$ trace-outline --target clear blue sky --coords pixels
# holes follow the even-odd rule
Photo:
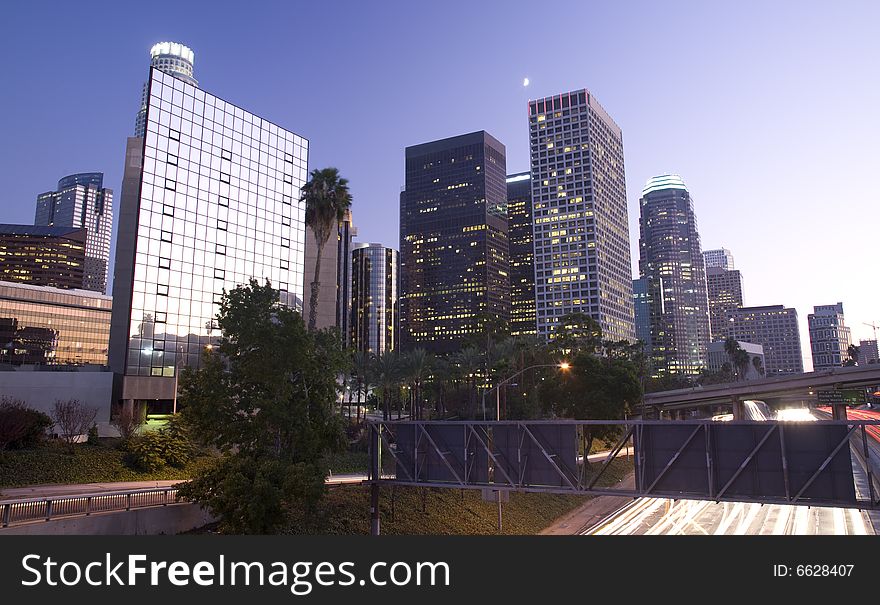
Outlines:
[[[126,2],[16,3],[4,7],[4,55],[0,101],[0,177],[5,184],[0,202],[0,222],[32,222],[36,194],[53,188],[59,176],[82,171],[104,171],[105,185],[119,192],[126,137],[131,134],[153,42],[179,40],[194,49],[196,75],[203,88],[306,136],[311,142],[310,168],[335,165],[350,179],[359,239],[397,246],[398,196],[404,174],[403,149],[408,145],[484,128],[506,144],[509,172],[528,169],[526,100],[582,87],[589,88],[623,129],[634,270],[638,259],[638,196],[646,178],[666,171],[682,174],[694,198],[704,248],[728,247],[744,275],[746,303],[795,305],[801,317],[804,357],[811,366],[805,320],[813,305],[842,301],[856,340],[872,336],[862,322],[880,321],[880,273],[876,266],[880,220],[880,2],[415,2],[253,2]]]

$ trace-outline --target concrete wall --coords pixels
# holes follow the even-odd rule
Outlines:
[[[7,397],[24,401],[27,405],[51,416],[56,399],[64,400],[77,399],[84,404],[98,409],[96,421],[101,436],[114,436],[118,434],[109,424],[110,416],[113,373],[104,371],[32,371],[20,370],[0,372],[0,397]]]
[[[180,533],[201,527],[217,520],[197,504],[183,503],[164,506],[150,507],[131,510],[57,519],[46,522],[36,522],[0,528],[0,536],[7,535],[157,535],[161,534],[170,535]]]

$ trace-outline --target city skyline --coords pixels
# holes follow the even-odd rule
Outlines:
[[[490,63],[467,68],[433,44],[449,26],[466,31],[481,22],[459,23],[456,7],[410,9],[401,5],[365,8],[353,6],[341,16],[343,29],[352,31],[351,43],[317,54],[314,64],[267,86],[267,72],[276,72],[293,47],[256,33],[256,24],[244,19],[242,35],[253,45],[253,54],[236,54],[216,32],[218,17],[197,21],[197,10],[184,7],[173,25],[148,14],[97,40],[74,39],[77,20],[87,18],[91,27],[130,12],[120,7],[78,14],[62,6],[50,18],[21,7],[12,18],[23,26],[12,28],[11,78],[31,71],[52,73],[54,83],[68,91],[86,90],[75,68],[90,56],[102,55],[104,80],[100,99],[71,92],[61,104],[55,96],[41,95],[41,79],[21,80],[17,96],[3,98],[3,131],[18,144],[2,151],[3,176],[10,182],[2,222],[30,223],[34,196],[52,187],[58,175],[93,170],[105,172],[106,187],[120,191],[124,141],[130,130],[150,46],[162,40],[180,41],[196,51],[199,75],[217,94],[288,125],[304,122],[301,134],[314,142],[310,166],[336,165],[350,179],[362,238],[396,248],[397,225],[386,219],[397,207],[405,145],[465,132],[488,129],[507,147],[509,174],[528,168],[528,134],[523,122],[528,100],[583,86],[594,92],[625,133],[631,249],[636,246],[638,189],[649,176],[667,171],[679,173],[699,195],[703,248],[729,247],[750,284],[746,305],[784,304],[799,309],[801,342],[807,342],[806,317],[814,305],[842,300],[856,342],[874,335],[863,322],[878,321],[878,286],[871,278],[870,255],[832,256],[821,243],[828,203],[833,205],[839,225],[876,225],[880,217],[869,170],[879,159],[870,143],[880,132],[871,110],[880,93],[877,82],[859,78],[878,46],[868,35],[878,7],[863,6],[861,18],[852,20],[845,38],[836,32],[843,16],[852,17],[852,6],[792,11],[781,5],[764,8],[758,21],[754,7],[718,14],[718,9],[679,5],[631,9],[571,7],[590,16],[586,52],[546,65],[534,56],[539,44],[528,42],[490,57]],[[298,96],[298,86],[330,68],[352,74],[354,86],[383,93],[358,95],[358,102],[329,90]],[[658,49],[633,40],[651,31],[660,15],[692,27],[693,37]],[[418,100],[399,110],[394,126],[367,117],[403,87]],[[803,46],[798,64],[783,49],[821,31],[833,37],[826,45]],[[477,6],[474,13],[498,20],[487,36],[496,40],[515,16]],[[282,10],[276,24],[260,26],[283,31],[295,11],[301,20],[316,16],[317,8],[303,6]],[[23,38],[37,18],[46,26],[48,44],[35,50]],[[409,31],[392,30],[395,17],[406,19],[415,10],[428,13]],[[423,37],[421,58],[398,57],[399,50]],[[663,95],[634,95],[632,87],[666,86]],[[303,28],[298,44],[316,44],[320,36]],[[683,130],[688,146],[668,145],[672,135]],[[419,63],[425,67],[405,79],[399,73]],[[670,72],[689,86],[668,87]],[[628,27],[603,28],[601,22],[622,20]],[[706,46],[697,58],[688,50],[696,43]],[[84,125],[94,132],[87,142],[79,134]],[[44,138],[51,133],[54,145],[47,154]],[[835,115],[834,120],[814,120],[816,115]],[[757,153],[750,148],[759,137],[762,143]]]

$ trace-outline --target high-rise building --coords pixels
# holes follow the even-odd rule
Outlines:
[[[199,85],[194,76],[194,53],[190,48],[182,44],[174,42],[160,42],[152,47],[150,51],[151,60],[150,64],[152,68],[158,69],[194,86]],[[134,137],[143,137],[145,131],[148,95],[148,86],[146,82],[143,87],[141,105],[136,120]]]
[[[349,329],[348,323],[350,312],[351,247],[353,238],[357,233],[352,221],[352,215],[350,209],[325,244],[321,255],[320,280],[320,287],[316,309],[316,328],[321,329],[336,326],[345,342]],[[314,271],[318,253],[318,248],[314,233],[310,228],[306,228],[305,241],[305,283],[304,318],[308,323],[311,306],[311,284],[314,280]]]
[[[731,372],[745,380],[759,379],[765,377],[765,361],[763,349],[761,345],[745,342],[736,343],[748,354],[747,366],[740,368],[734,367],[726,350],[726,341],[711,342],[708,348],[708,369],[712,372],[718,372],[727,363],[731,368]]]
[[[67,176],[59,180],[57,190],[40,194],[37,199],[34,225],[81,229],[86,229],[85,263],[83,269],[84,274],[82,284],[76,287],[106,293],[107,287],[113,218],[113,191],[103,187],[103,173],[82,173]]]
[[[646,356],[650,354],[652,344],[651,331],[651,299],[649,287],[649,280],[646,278],[633,279],[633,292],[634,316],[636,339],[640,341],[644,344]]]
[[[703,251],[704,263],[706,268],[718,268],[731,271],[734,270],[734,259],[731,251],[724,248],[719,249]]]
[[[728,312],[728,336],[742,342],[747,342],[763,346],[765,374],[768,377],[803,373],[803,362],[798,324],[797,311],[793,308],[786,308],[782,305],[769,306],[743,307]]]
[[[852,343],[850,327],[845,326],[843,304],[839,302],[833,305],[824,305],[814,306],[814,312],[808,315],[808,325],[814,371],[828,369],[841,366],[849,359],[848,348]]]
[[[355,244],[351,257],[351,294],[350,342],[353,349],[378,355],[396,349],[398,344],[398,271],[399,261],[397,251],[376,243],[368,244]]]
[[[653,374],[657,376],[672,374],[697,375],[707,367],[707,350],[710,339],[706,279],[693,201],[683,180],[677,175],[661,175],[649,179],[643,190],[640,200],[640,276],[647,280],[650,304],[651,347],[649,356]]]
[[[870,340],[860,340],[859,349],[858,364],[861,366],[878,363],[880,359],[880,353],[878,353],[878,345],[877,340],[872,339]]]
[[[405,349],[422,348],[434,353],[456,352],[468,337],[479,332],[487,320],[497,318],[509,322],[509,256],[506,184],[505,146],[483,130],[406,148],[406,186],[401,196],[400,249],[401,280],[400,303],[401,346]]]
[[[512,336],[536,335],[536,332],[533,230],[530,173],[526,172],[507,176],[507,206],[510,261],[510,332]]]
[[[742,277],[739,270],[727,270],[720,267],[706,267],[706,279],[710,322],[711,338],[712,342],[727,339],[727,317],[729,312],[743,306],[743,292]]]
[[[571,313],[583,313],[597,320],[606,338],[635,340],[630,252],[622,132],[589,91],[581,89],[529,102],[528,113],[530,136],[537,328],[539,335],[551,339],[561,317]]]
[[[87,234],[85,229],[79,228],[0,224],[0,280],[4,281],[68,289],[83,289]]]
[[[112,298],[93,291],[78,289],[60,289],[52,287],[0,281],[0,363],[16,365],[48,364],[107,365]]]
[[[308,141],[296,134],[156,68],[150,68],[144,138],[129,137],[123,181],[113,294],[110,358],[111,369],[122,377],[115,386],[116,399],[170,402],[174,397],[174,377],[181,365],[199,367],[202,351],[220,336],[215,319],[223,293],[254,278],[262,283],[266,279],[281,292],[281,303],[301,310],[303,289],[304,209],[298,194],[306,178]]]

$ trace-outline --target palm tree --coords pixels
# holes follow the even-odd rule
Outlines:
[[[403,374],[410,387],[410,404],[411,414],[414,419],[420,419],[422,415],[422,399],[421,390],[422,384],[430,368],[430,358],[425,350],[421,348],[416,348],[405,355],[402,361]]]
[[[313,232],[317,246],[317,253],[311,290],[308,326],[309,331],[314,331],[316,326],[316,314],[319,297],[321,260],[324,247],[352,204],[352,197],[348,188],[348,180],[340,177],[338,169],[332,168],[314,169],[310,174],[310,180],[301,188],[301,199],[305,204],[305,223]]]
[[[371,365],[369,356],[362,351],[357,350],[352,356],[352,373],[355,378],[355,386],[357,393],[357,415],[356,422],[360,425],[361,401],[361,394],[363,394],[365,400],[369,390],[370,384],[370,373]]]
[[[733,361],[737,371],[738,380],[745,380],[747,371],[750,364],[751,358],[748,352],[741,348],[740,348],[735,352]]]
[[[381,388],[383,415],[383,420],[389,420],[391,416],[390,400],[392,396],[393,390],[399,386],[399,359],[396,353],[391,351],[386,351],[381,354],[373,357],[373,365],[376,384]]]
[[[752,359],[752,363],[755,369],[759,376],[763,377],[765,374],[765,369],[761,357],[756,356]]]
[[[478,374],[481,370],[483,366],[483,355],[475,346],[469,346],[458,353],[455,360],[461,371],[468,383],[468,415],[472,417],[474,415],[477,398],[477,382]]]

